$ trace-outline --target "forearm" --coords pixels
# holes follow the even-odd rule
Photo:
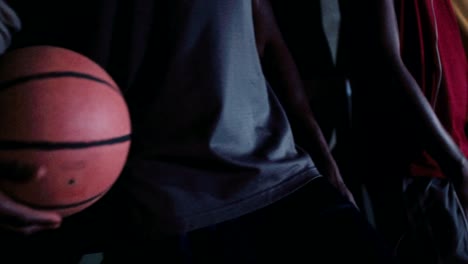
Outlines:
[[[331,154],[326,141],[316,121],[309,104],[309,99],[306,93],[297,67],[276,23],[273,12],[269,4],[268,0],[254,0],[253,5],[256,37],[257,45],[264,72],[268,80],[282,104],[290,121],[294,136],[297,144],[307,151],[312,157],[318,170],[325,176],[333,178],[333,182],[341,184],[341,177],[335,162]]]
[[[367,91],[367,96],[372,97],[373,115],[379,115],[386,120],[385,126],[392,130],[405,132],[398,133],[399,137],[407,137],[400,139],[406,142],[412,142],[413,145],[425,150],[431,157],[435,159],[447,177],[458,177],[461,166],[464,158],[463,154],[448,132],[441,123],[435,112],[418,85],[416,81],[411,75],[408,70],[400,59],[380,57],[378,64],[373,62],[369,62],[362,56],[362,63],[372,66],[359,68],[350,77],[353,90],[358,90]],[[461,179],[452,178],[457,181]]]
[[[437,162],[447,177],[458,177],[460,169],[465,158],[465,156],[447,131],[443,126],[434,111],[417,84],[408,71],[403,65],[395,66],[394,75],[397,82],[396,87],[400,87],[401,91],[406,100],[401,101],[405,104],[400,108],[404,111],[400,112],[401,117],[408,119],[406,123],[413,124],[416,131],[420,131],[421,139],[420,137],[421,144]],[[453,178],[452,180],[458,181],[462,179]],[[410,115],[404,113],[405,112],[414,113]]]
[[[387,114],[389,122],[388,126],[393,129],[398,128],[402,131],[407,131],[399,135],[408,137],[406,141],[413,142],[423,148],[437,161],[448,177],[457,177],[464,155],[448,133],[442,125],[418,84],[407,68],[401,57],[398,25],[395,11],[394,0],[367,1],[367,5],[349,5],[345,12],[347,30],[355,34],[348,33],[346,45],[353,48],[347,51],[347,60],[344,64],[354,90],[366,91],[360,95],[371,94],[374,107],[373,111]]]
[[[407,68],[401,57],[395,9],[393,0],[385,0],[382,11],[387,14],[383,16],[383,24],[386,25],[386,29],[382,30],[383,34],[382,38],[383,42],[382,46],[386,51],[386,58],[389,66],[390,80],[395,80],[392,88],[396,90],[397,95],[405,99],[401,101],[403,105],[399,107],[400,111],[400,117],[406,120],[405,124],[411,124],[417,132],[410,135],[417,136],[414,141],[419,140],[423,148],[436,160],[446,176],[451,178],[456,181],[460,181],[460,170],[463,165],[464,160],[464,156],[460,149],[443,126],[437,116],[433,108],[427,100],[420,87]]]

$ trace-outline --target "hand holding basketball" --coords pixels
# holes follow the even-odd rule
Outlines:
[[[51,212],[45,212],[33,209],[16,202],[0,190],[0,228],[7,230],[25,234],[29,234],[48,229],[57,228],[61,222],[61,217],[59,214]],[[46,171],[43,167],[38,168],[20,164],[4,163],[0,163],[0,179],[5,180],[21,181],[22,182],[33,181],[45,175]]]
[[[10,51],[2,55],[0,62],[0,137],[0,163],[9,164],[11,173],[6,172],[0,180],[2,209],[4,214],[35,215],[35,220],[48,219],[53,227],[57,223],[55,214],[65,217],[79,212],[95,203],[107,193],[119,176],[125,164],[130,145],[131,125],[129,113],[125,100],[116,84],[111,77],[102,67],[86,56],[64,48],[49,46],[31,46]],[[42,171],[36,169],[29,180],[24,181],[24,173],[18,173],[18,169],[25,171],[32,171],[21,164],[29,164],[47,169],[47,173],[38,179],[37,173]],[[34,214],[39,211],[54,214]],[[24,205],[20,207],[9,198]]]

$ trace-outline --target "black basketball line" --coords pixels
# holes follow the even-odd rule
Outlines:
[[[5,140],[0,140],[0,150],[39,150],[50,151],[55,150],[76,149],[80,149],[94,147],[109,145],[117,144],[131,140],[131,134],[122,136],[103,140],[84,142],[63,142],[41,141],[27,141]]]
[[[43,210],[56,210],[71,209],[88,203],[99,198],[105,194],[110,188],[109,188],[104,191],[92,197],[78,202],[67,204],[47,205],[42,205],[33,203],[26,201],[24,201],[15,197],[11,197],[15,200],[20,203],[36,209]]]
[[[0,82],[0,92],[13,87],[20,84],[32,81],[44,79],[57,78],[65,78],[63,77],[78,78],[85,79],[97,82],[105,85],[111,88],[118,93],[119,89],[110,83],[106,81],[89,74],[77,72],[69,71],[59,71],[57,72],[50,72],[40,73],[24,76],[19,77],[14,79],[3,81]]]

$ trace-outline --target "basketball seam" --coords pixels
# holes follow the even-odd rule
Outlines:
[[[0,150],[42,150],[49,151],[54,150],[75,149],[79,149],[109,145],[112,145],[126,142],[131,140],[131,133],[123,136],[102,140],[83,142],[64,142],[42,141],[30,141],[8,140],[0,140]]]
[[[41,210],[59,210],[70,209],[78,207],[86,204],[96,200],[101,197],[106,193],[108,192],[110,188],[108,188],[104,191],[99,193],[98,194],[86,199],[81,201],[68,204],[46,205],[37,204],[23,200],[13,196],[10,196],[11,198],[15,200],[15,201],[33,208]]]
[[[110,88],[114,91],[120,94],[120,90],[116,87],[110,83],[104,80],[89,74],[79,72],[69,71],[56,71],[54,72],[48,72],[40,73],[24,76],[9,80],[4,81],[0,81],[0,92],[13,87],[20,84],[37,80],[53,78],[74,78],[85,79],[103,84]]]

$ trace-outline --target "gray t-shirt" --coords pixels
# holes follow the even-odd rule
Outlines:
[[[314,178],[320,176],[311,159],[304,151],[296,146],[286,115],[264,77],[257,52],[254,32],[251,0],[193,0],[179,2],[175,52],[169,62],[169,69],[162,85],[152,98],[146,99],[152,102],[146,116],[135,128],[134,149],[127,167],[129,185],[134,198],[154,217],[157,228],[169,232],[184,232],[214,224],[237,217],[268,205],[284,197]]]

